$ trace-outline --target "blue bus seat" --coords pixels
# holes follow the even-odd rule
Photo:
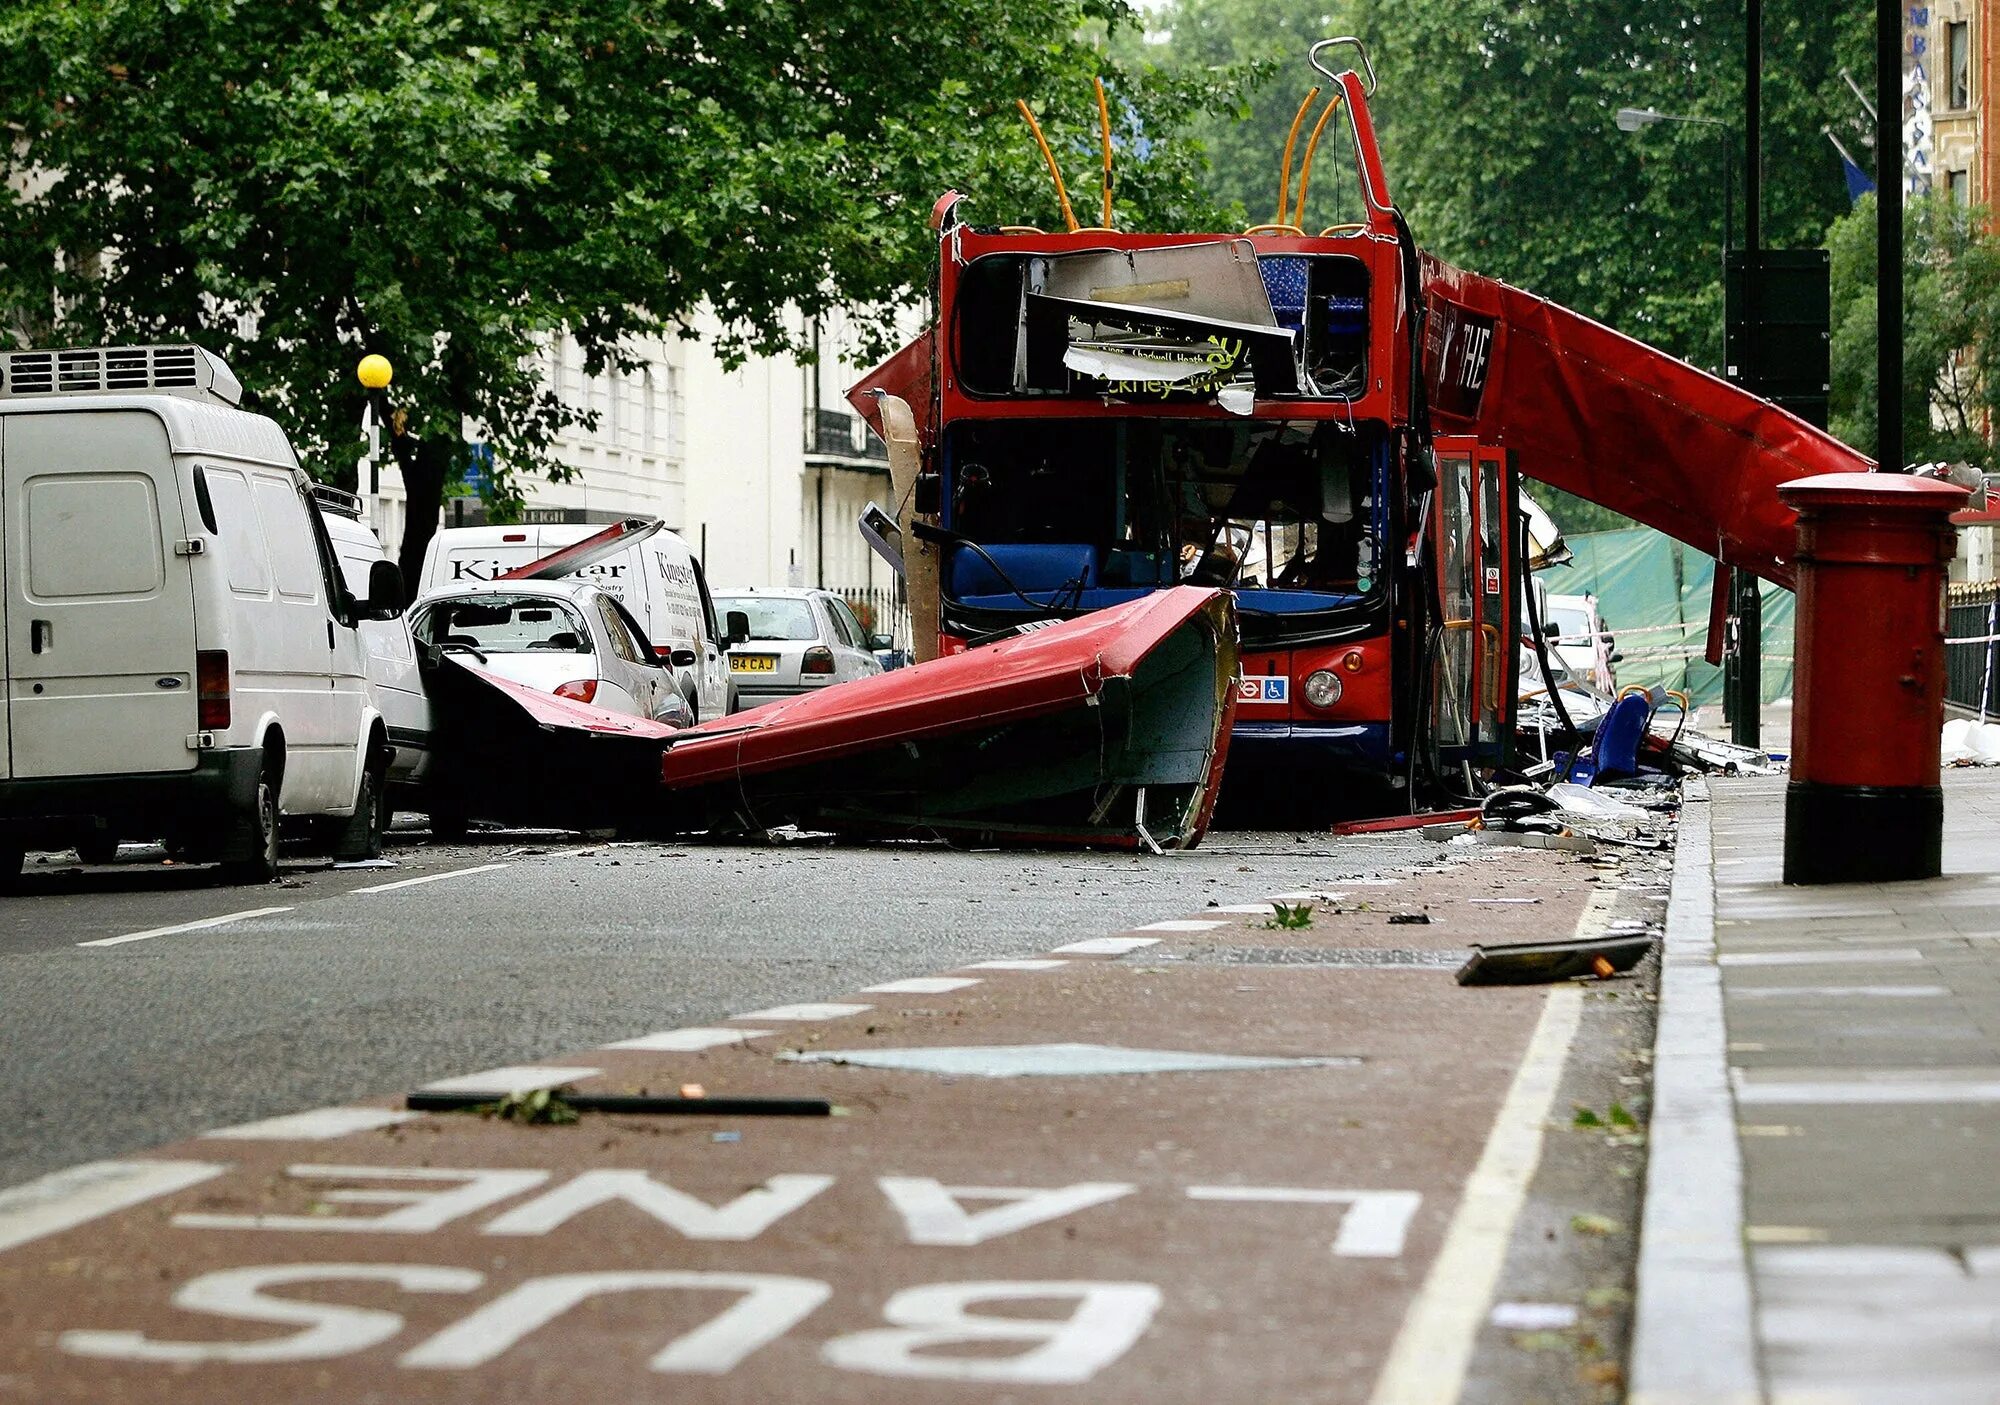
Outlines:
[[[1568,778],[1582,785],[1594,785],[1600,780],[1629,778],[1638,775],[1638,751],[1653,712],[1653,701],[1643,693],[1633,692],[1619,698],[1600,721],[1594,739],[1567,768]],[[1566,770],[1559,760],[1558,773]]]
[[[949,592],[956,599],[1010,592],[1010,587],[1028,593],[1056,591],[1080,583],[1085,589],[1098,583],[1096,549],[1088,543],[1018,543],[982,545],[993,564],[976,552],[957,545],[951,552]],[[997,564],[1004,577],[994,571]]]

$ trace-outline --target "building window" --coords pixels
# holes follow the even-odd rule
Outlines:
[[[1969,173],[1968,169],[1949,169],[1946,173],[1946,188],[1953,204],[1960,207],[1966,207],[1971,203]]]
[[[1947,71],[1949,76],[1949,108],[1956,110],[1968,108],[1971,103],[1971,64],[1968,21],[1947,22],[1945,27]]]
[[[647,382],[644,372],[616,371],[612,383],[614,398],[614,438],[619,447],[643,451],[647,447],[644,404]]]

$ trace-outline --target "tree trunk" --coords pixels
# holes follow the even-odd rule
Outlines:
[[[403,475],[406,491],[406,518],[398,563],[412,596],[420,592],[424,554],[440,522],[444,490],[454,462],[454,448],[463,448],[437,439],[418,439],[393,426],[389,446]]]

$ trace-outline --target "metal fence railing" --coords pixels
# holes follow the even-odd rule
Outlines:
[[[807,408],[804,419],[805,452],[809,454],[853,458],[887,463],[887,446],[860,417],[845,410]]]
[[[1983,719],[2000,713],[2000,582],[1978,582],[1951,586],[1948,596],[1946,639],[1946,701]]]
[[[912,634],[909,611],[900,589],[894,586],[836,590],[852,610],[866,632],[888,634],[893,641],[892,651],[892,667],[908,660]]]

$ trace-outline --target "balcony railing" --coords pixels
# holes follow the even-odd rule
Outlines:
[[[876,463],[887,463],[887,448],[859,416],[843,409],[806,409],[804,421],[804,449],[807,454],[865,460]]]

